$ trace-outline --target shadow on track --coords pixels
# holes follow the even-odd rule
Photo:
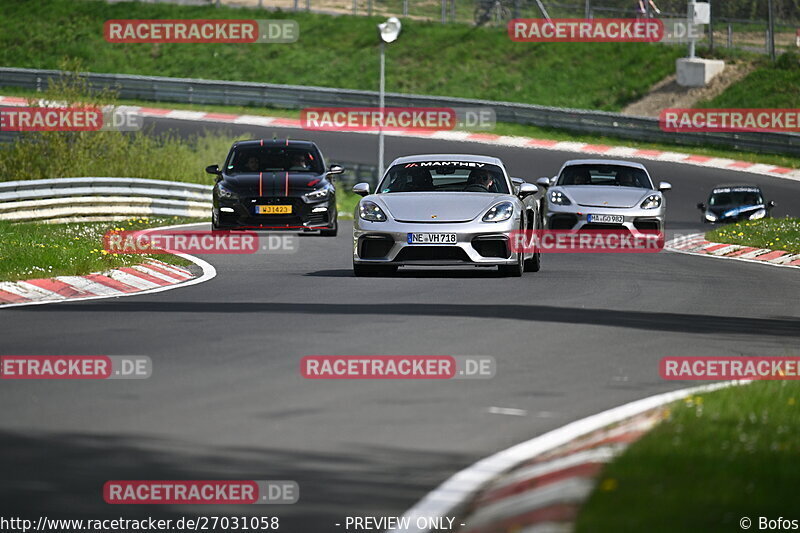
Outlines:
[[[384,303],[366,308],[359,304],[303,303],[282,303],[277,307],[274,302],[179,302],[172,301],[152,302],[124,300],[110,302],[94,301],[67,303],[47,307],[49,312],[72,312],[79,306],[82,313],[116,313],[137,312],[154,314],[171,313],[201,314],[230,316],[238,314],[257,313],[312,315],[416,316],[493,318],[548,323],[564,323],[638,329],[642,330],[705,334],[744,335],[752,337],[779,337],[800,338],[800,319],[792,317],[758,318],[694,314],[652,312],[510,304],[452,304]],[[37,312],[36,306],[18,308],[18,312]]]
[[[422,495],[469,462],[467,458],[454,453],[417,453],[391,448],[353,445],[347,454],[324,453],[240,447],[205,448],[195,442],[180,442],[127,435],[0,432],[0,470],[4,474],[0,489],[0,516],[34,519],[42,514],[51,519],[106,519],[115,518],[140,519],[150,516],[156,519],[202,516],[279,516],[281,521],[280,531],[336,531],[334,524],[349,514],[379,515],[388,512],[402,513]],[[236,506],[107,505],[103,499],[103,485],[108,480],[213,480],[214,479],[247,480],[295,480],[300,485],[300,501],[293,505],[254,505]]]

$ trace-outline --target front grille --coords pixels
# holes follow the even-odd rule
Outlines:
[[[603,223],[588,223],[581,227],[581,230],[629,230],[623,225],[617,224]]]
[[[638,230],[644,231],[645,230],[656,230],[656,231],[660,229],[660,223],[658,219],[648,218],[636,218],[634,221],[634,227]]]
[[[549,229],[560,230],[565,230],[572,229],[576,225],[577,221],[577,216],[572,214],[554,214],[549,221]]]
[[[359,241],[359,250],[358,254],[361,259],[384,259],[391,249],[394,243],[393,239],[389,236],[379,236],[371,235],[367,236],[361,237]]]
[[[483,257],[506,258],[510,257],[510,250],[506,239],[499,238],[485,239],[477,238],[472,241],[473,248]]]
[[[418,246],[408,246],[402,249],[395,260],[399,262],[424,261],[469,261],[469,257],[464,250],[457,246],[438,246],[420,245]]]

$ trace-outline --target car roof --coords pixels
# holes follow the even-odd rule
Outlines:
[[[643,164],[635,162],[622,160],[602,159],[578,159],[574,160],[568,160],[563,164],[562,169],[568,166],[587,164],[598,164],[613,165],[626,166],[641,169],[646,171],[646,168]]]
[[[757,189],[761,190],[760,186],[754,184],[746,183],[725,183],[716,185],[711,189],[726,188],[741,187],[745,187]]]
[[[480,162],[504,167],[503,162],[498,158],[490,156],[469,154],[422,154],[418,155],[412,155],[400,157],[394,160],[390,166],[400,164],[412,162],[437,161]]]
[[[290,147],[311,149],[316,147],[315,142],[303,140],[277,139],[255,139],[253,140],[238,141],[233,144],[234,147],[250,147],[254,146],[277,147]]]

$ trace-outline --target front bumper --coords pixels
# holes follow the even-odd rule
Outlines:
[[[309,231],[330,228],[335,224],[336,216],[336,206],[334,197],[316,203],[307,203],[298,197],[249,197],[227,198],[220,197],[214,199],[212,215],[217,221],[219,227],[225,229],[261,229],[299,231]],[[292,214],[273,214],[267,215],[255,214],[255,205],[292,205]]]
[[[638,231],[651,230],[664,231],[665,211],[664,206],[656,209],[628,208],[606,208],[577,205],[561,206],[549,203],[545,221],[547,229],[566,230],[611,229],[626,229],[630,231]],[[623,223],[598,223],[589,221],[589,215],[623,215]]]
[[[354,221],[353,244],[353,262],[357,264],[366,264],[438,266],[465,265],[482,266],[513,265],[519,260],[517,253],[511,251],[510,240],[512,231],[520,229],[520,219],[516,217],[504,222],[490,223],[475,221],[460,223],[411,223],[391,221],[381,222],[371,222],[358,218]],[[456,244],[439,245],[435,244],[408,244],[408,233],[456,233]]]

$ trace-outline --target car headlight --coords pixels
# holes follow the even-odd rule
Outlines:
[[[486,212],[482,219],[485,222],[499,222],[507,220],[512,217],[514,209],[512,202],[502,202],[495,205]]]
[[[233,191],[232,190],[227,188],[221,184],[218,184],[218,192],[220,197],[223,198],[236,198],[237,194]]]
[[[566,197],[566,195],[559,191],[551,191],[549,195],[550,202],[556,205],[571,205],[571,201]]]
[[[368,221],[382,222],[387,220],[386,214],[383,211],[376,203],[369,201],[362,201],[359,205],[359,213],[361,218]]]
[[[657,208],[661,206],[662,200],[660,195],[652,194],[645,199],[640,206],[643,209],[653,209]]]
[[[303,199],[307,202],[314,202],[326,199],[329,195],[329,189],[325,187],[309,192],[303,195]]]
[[[764,209],[759,209],[749,216],[749,220],[755,220],[764,218],[766,215],[766,210]]]
[[[705,220],[709,222],[714,222],[718,220],[718,217],[715,215],[709,212],[706,212],[704,216],[705,216]]]

